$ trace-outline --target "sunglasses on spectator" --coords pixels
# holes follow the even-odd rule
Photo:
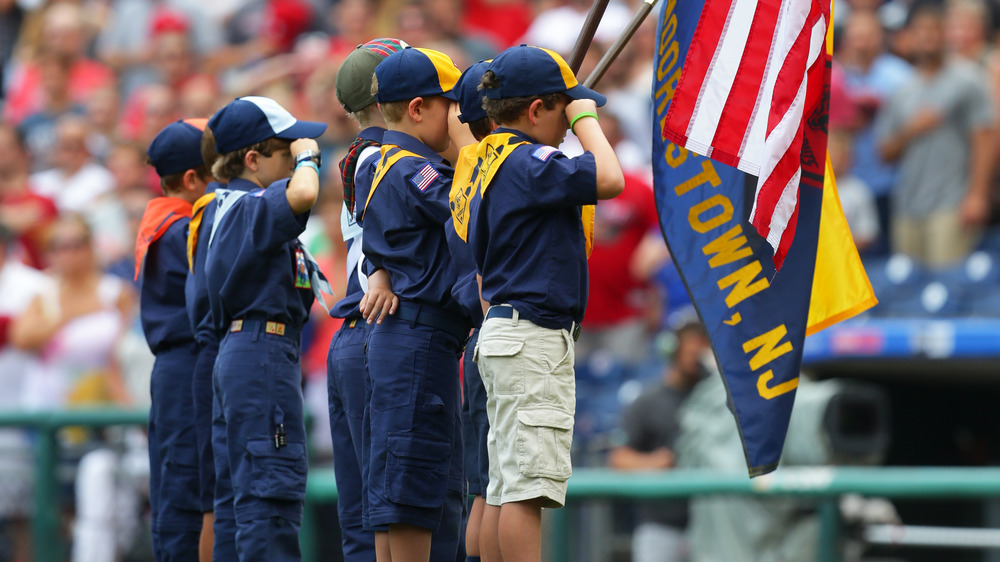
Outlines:
[[[79,250],[86,247],[90,241],[87,237],[78,237],[69,239],[53,241],[49,246],[50,251],[56,252],[59,251],[66,251]]]

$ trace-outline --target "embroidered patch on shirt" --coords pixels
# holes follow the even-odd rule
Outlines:
[[[441,175],[435,170],[431,164],[427,164],[409,179],[420,191],[424,191]]]
[[[310,289],[312,288],[309,272],[306,263],[306,259],[304,251],[301,249],[295,249],[296,265],[295,288]]]
[[[533,157],[543,162],[547,161],[552,154],[559,152],[559,150],[555,148],[548,146],[541,146],[535,150],[532,154]]]

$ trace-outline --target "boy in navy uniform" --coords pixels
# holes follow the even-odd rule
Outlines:
[[[221,411],[213,414],[214,398],[212,375],[220,341],[224,332],[219,332],[212,323],[208,293],[205,281],[205,264],[209,237],[214,221],[216,206],[212,204],[219,193],[225,193],[226,184],[213,180],[208,185],[203,196],[194,203],[191,222],[188,231],[188,263],[190,271],[185,287],[188,317],[199,346],[198,357],[194,369],[194,410],[199,456],[200,487],[204,524],[200,548],[202,560],[233,560],[237,558],[235,546],[235,521],[232,509],[232,489],[228,471],[228,458],[222,446],[216,451],[212,443],[212,424],[217,417],[221,421]],[[210,128],[206,124],[201,143],[202,158],[210,171],[218,156],[215,150],[215,139]],[[217,484],[221,491],[218,511],[215,506]]]
[[[480,529],[486,504],[485,497],[489,471],[487,449],[488,418],[486,410],[486,394],[478,368],[473,358],[481,324],[484,318],[484,307],[480,297],[475,260],[467,241],[469,199],[472,189],[472,175],[476,168],[478,143],[491,133],[494,126],[482,106],[482,96],[479,86],[489,61],[480,61],[464,71],[454,89],[458,99],[456,118],[460,125],[452,121],[452,142],[460,147],[455,167],[455,175],[450,197],[453,220],[448,232],[451,253],[459,276],[453,294],[466,310],[474,329],[465,349],[462,360],[462,376],[464,393],[462,411],[465,461],[464,465],[469,494],[475,497],[467,518],[465,542],[468,562],[480,562]]]
[[[149,162],[157,172],[164,195],[150,201],[142,218],[136,244],[136,280],[141,276],[140,299],[141,324],[148,344],[156,357],[151,377],[151,404],[149,418],[150,487],[154,552],[157,560],[198,560],[200,536],[203,524],[202,507],[199,495],[198,451],[194,415],[192,372],[197,356],[197,346],[185,313],[185,284],[187,276],[186,235],[194,201],[202,195],[210,178],[200,153],[200,143],[205,120],[188,120],[171,123],[153,139],[147,151]]]
[[[329,411],[338,495],[337,507],[342,534],[343,555],[346,562],[372,562],[376,559],[373,533],[364,529],[362,514],[363,483],[362,476],[362,441],[364,414],[366,404],[364,347],[367,331],[359,306],[368,284],[368,278],[363,270],[362,227],[354,218],[355,196],[359,192],[367,195],[380,154],[379,150],[386,128],[370,88],[376,65],[403,46],[398,39],[380,38],[358,46],[345,60],[338,71],[335,89],[338,101],[362,129],[340,164],[344,193],[344,208],[341,219],[342,234],[347,246],[347,287],[345,297],[329,310],[332,317],[343,318],[343,323],[331,342],[327,361]]]
[[[570,452],[575,406],[574,340],[586,306],[588,278],[586,259],[592,243],[593,204],[622,193],[624,181],[619,162],[597,123],[596,104],[604,104],[605,97],[579,85],[565,61],[553,51],[523,45],[505,50],[491,62],[482,79],[485,110],[499,127],[478,146],[479,166],[470,212],[470,241],[481,278],[483,299],[491,303],[481,330],[476,356],[486,389],[489,420],[488,452],[490,468],[487,503],[501,506],[495,528],[484,522],[486,556],[507,562],[538,561],[541,557],[541,507],[562,507],[571,470]],[[581,157],[568,158],[557,149],[568,128],[572,128],[586,151]]]
[[[228,192],[216,198],[217,210],[209,240],[205,268],[212,319],[218,330],[228,329],[220,344],[213,377],[215,394],[222,413],[225,448],[232,480],[238,560],[280,561],[301,559],[298,537],[305,492],[307,465],[301,386],[300,333],[321,281],[314,263],[298,240],[318,195],[318,147],[314,139],[324,132],[326,124],[298,121],[270,98],[246,97],[234,100],[216,113],[209,122],[219,156],[213,167],[214,176],[228,182]]]
[[[450,148],[448,117],[454,97],[451,91],[461,73],[444,53],[426,49],[406,48],[388,57],[376,68],[373,89],[389,129],[383,137],[382,156],[364,206],[360,210],[364,230],[363,249],[373,271],[383,269],[390,275],[392,291],[370,285],[366,303],[378,305],[394,292],[399,300],[397,310],[372,329],[366,353],[372,388],[369,421],[371,450],[368,480],[368,524],[376,533],[376,548],[379,561],[454,560],[457,556],[465,482],[462,472],[459,366],[458,359],[471,327],[451,293],[456,280],[444,229],[451,216],[449,205],[452,169],[438,154]]]

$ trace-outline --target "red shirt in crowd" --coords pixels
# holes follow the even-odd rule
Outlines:
[[[26,188],[20,191],[0,196],[0,210],[4,215],[12,214],[20,218],[30,217],[31,226],[19,233],[18,238],[18,244],[24,253],[24,263],[39,270],[45,269],[47,265],[45,258],[44,238],[45,229],[58,217],[58,210],[52,199],[35,193]]]
[[[477,32],[493,36],[502,47],[514,45],[526,32],[534,17],[528,2],[505,0],[466,0],[465,4],[464,23],[465,28]]]
[[[597,328],[610,326],[641,315],[642,299],[638,297],[648,287],[645,282],[635,279],[630,272],[630,263],[634,252],[644,237],[658,225],[658,220],[652,188],[639,176],[625,172],[625,189],[621,195],[613,199],[600,201],[597,207],[595,219],[594,248],[588,263],[590,281],[589,298],[583,327]]]
[[[45,95],[43,91],[41,66],[35,64],[27,64],[14,71],[3,112],[3,119],[10,123],[18,124],[25,118],[42,110],[42,105]],[[114,85],[116,78],[111,70],[99,62],[87,59],[80,59],[70,68],[69,87],[75,102],[85,104],[93,92],[101,88]]]

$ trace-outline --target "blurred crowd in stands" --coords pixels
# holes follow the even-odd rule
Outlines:
[[[150,356],[137,321],[134,251],[136,230],[147,201],[159,193],[158,179],[145,161],[145,148],[157,131],[178,118],[207,117],[235,96],[269,95],[301,118],[330,124],[320,143],[323,151],[322,194],[303,239],[339,293],[343,293],[345,250],[339,231],[342,188],[336,166],[357,132],[333,93],[338,64],[357,44],[385,35],[446,52],[463,68],[522,41],[569,54],[591,1],[573,0],[0,0],[0,389],[0,408],[7,410],[109,402],[140,407],[148,404]],[[844,210],[884,305],[873,314],[931,314],[1000,310],[997,284],[978,292],[969,288],[997,276],[1000,235],[993,223],[1000,219],[1000,143],[996,139],[1000,56],[993,38],[1000,25],[1000,1],[960,0],[928,4],[899,0],[849,0],[836,3],[836,46],[831,93],[829,150]],[[657,335],[685,325],[695,316],[659,231],[652,186],[651,97],[656,18],[650,16],[598,87],[609,99],[599,118],[626,171],[626,194],[598,206],[588,311],[578,350],[581,372],[578,442],[614,433],[623,404],[638,396],[644,383],[666,380],[673,390],[663,400],[677,406],[691,385],[677,386],[662,349],[677,347],[676,338],[657,345]],[[317,307],[303,337],[305,382],[313,412],[326,412],[325,357],[337,323]],[[655,454],[645,459],[617,451],[615,465],[673,466],[675,429],[662,429],[659,438],[606,438],[602,451],[627,441],[632,453]],[[641,3],[637,0],[613,0],[579,75],[586,76]],[[23,512],[26,501],[0,500],[3,514]],[[945,300],[927,298],[927,279],[946,289]],[[316,423],[319,457],[330,442]],[[565,151],[580,151],[570,136]],[[973,296],[956,304],[953,293]],[[640,426],[633,416],[625,429]]]

